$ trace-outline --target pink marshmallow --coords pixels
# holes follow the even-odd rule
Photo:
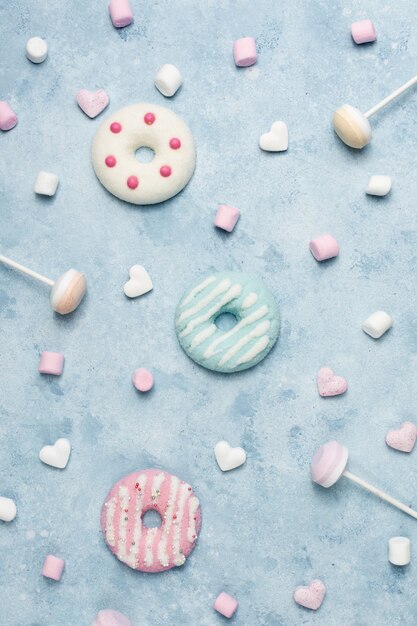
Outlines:
[[[214,221],[215,226],[229,232],[233,230],[240,216],[240,210],[234,207],[227,205],[220,204],[218,208]]]
[[[356,44],[361,44],[375,41],[377,38],[377,34],[374,26],[371,20],[367,19],[358,21],[351,24],[351,33],[352,37]]]
[[[128,618],[117,611],[107,609],[99,611],[92,625],[93,626],[132,626],[131,622]]]
[[[325,234],[310,241],[309,247],[312,254],[317,261],[323,261],[334,257],[338,255],[339,251],[339,246],[335,238],[329,234]]]
[[[42,351],[39,362],[38,369],[41,374],[49,374],[58,376],[62,374],[64,363],[64,355],[60,353],[46,351]]]
[[[135,388],[142,392],[146,392],[153,388],[154,382],[154,378],[151,372],[145,368],[137,368],[133,374],[132,378],[132,382]]]
[[[113,25],[117,28],[121,28],[126,26],[133,22],[133,13],[130,5],[129,0],[111,0],[109,6],[109,10],[111,18]]]
[[[245,37],[234,41],[233,46],[233,51],[234,59],[236,66],[241,67],[247,67],[252,65],[256,63],[257,58],[256,47],[256,43],[254,37]]]
[[[238,607],[238,602],[236,599],[222,591],[216,599],[213,608],[218,612],[227,618],[231,618],[236,611]]]
[[[7,131],[11,129],[16,125],[18,120],[16,115],[6,101],[0,101],[0,129],[3,131]]]
[[[65,565],[65,561],[58,557],[52,555],[48,555],[45,559],[42,570],[42,576],[58,581],[61,579],[63,571]]]

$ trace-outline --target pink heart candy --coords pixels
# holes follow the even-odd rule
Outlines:
[[[318,371],[317,378],[317,382],[319,394],[324,397],[331,396],[339,395],[344,393],[347,389],[348,385],[346,379],[340,376],[335,375],[332,370],[328,367],[323,367]]]
[[[414,447],[417,436],[417,426],[409,421],[407,421],[402,424],[400,428],[396,430],[390,430],[386,436],[386,441],[387,445],[394,449],[409,453]]]
[[[79,106],[83,111],[87,115],[91,118],[93,118],[100,114],[109,104],[109,97],[103,88],[95,92],[90,91],[82,88],[76,95],[76,99]]]
[[[322,581],[318,580],[314,580],[307,586],[297,586],[293,595],[295,602],[304,607],[313,610],[317,610],[322,604],[325,594],[326,588]]]

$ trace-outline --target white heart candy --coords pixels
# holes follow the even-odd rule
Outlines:
[[[232,448],[227,441],[219,441],[216,445],[214,450],[217,463],[222,471],[228,471],[237,468],[246,462],[246,453],[244,449],[240,447]]]
[[[71,451],[71,444],[66,438],[60,438],[52,445],[47,445],[42,448],[39,454],[39,457],[42,462],[55,468],[64,469],[68,462]]]
[[[259,145],[262,150],[275,152],[286,151],[288,148],[288,129],[286,124],[282,121],[277,121],[272,124],[270,132],[262,135],[259,140]]]
[[[12,499],[5,497],[0,496],[0,520],[5,522],[9,522],[13,520],[16,516],[17,510],[16,512],[16,507],[15,503]]]
[[[135,265],[130,268],[129,274],[130,280],[124,284],[124,294],[130,298],[134,298],[142,295],[152,290],[153,286],[151,279],[149,275],[144,267],[140,265]]]

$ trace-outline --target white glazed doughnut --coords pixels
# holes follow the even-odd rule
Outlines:
[[[93,140],[92,149],[92,161],[95,172],[99,180],[108,191],[120,199],[134,204],[143,205],[153,204],[165,201],[180,192],[189,181],[194,171],[196,159],[194,141],[191,131],[182,119],[167,108],[147,103],[141,103],[128,106],[118,111],[108,118],[98,129]],[[140,163],[135,156],[135,152],[142,147],[151,148],[156,154],[150,163]]]

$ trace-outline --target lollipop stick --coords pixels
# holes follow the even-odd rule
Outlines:
[[[54,286],[54,281],[38,273],[33,271],[26,267],[18,263],[7,257],[0,255],[0,261],[6,265],[12,268],[20,271],[35,279],[45,283],[50,286]]]
[[[390,496],[381,490],[377,488],[353,474],[349,470],[344,470],[343,475],[363,488],[394,506],[413,517],[413,518],[417,519],[417,511],[416,511],[405,505],[396,499]]]
[[[385,106],[405,91],[412,86],[417,83],[417,75],[408,81],[403,85],[381,101],[365,113],[365,117],[368,118]]]

